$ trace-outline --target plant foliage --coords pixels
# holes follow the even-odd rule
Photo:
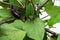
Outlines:
[[[60,22],[60,14],[59,16],[60,11],[60,7],[57,7],[53,5],[52,0],[48,0],[48,2],[45,1],[47,0],[2,0],[4,1],[0,1],[0,6],[3,8],[0,8],[0,40],[46,40],[49,38],[46,38],[48,34],[46,34],[45,27],[46,20],[45,22],[41,19],[39,17],[39,13],[40,9],[44,6],[46,9],[45,10],[47,11],[48,15],[52,16],[50,17],[52,18],[48,20],[47,23],[50,27],[54,25],[52,24],[58,23],[56,22]],[[58,35],[58,38],[51,38],[51,40],[56,40],[54,39],[59,40],[60,40],[60,35]],[[20,16],[19,19],[17,16]],[[36,11],[36,7],[37,5],[37,9]],[[15,15],[13,15],[14,13]],[[16,15],[16,17],[14,16]],[[59,10],[56,10],[57,9]],[[12,11],[14,12],[11,12]]]

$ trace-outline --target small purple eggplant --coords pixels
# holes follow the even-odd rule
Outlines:
[[[11,11],[14,17],[18,19],[20,18],[19,12],[15,9],[14,10],[13,5],[11,5]]]

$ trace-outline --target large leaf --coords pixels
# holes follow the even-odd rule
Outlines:
[[[44,22],[43,22],[38,18],[37,18],[33,21],[26,21],[24,25],[25,25],[23,28],[27,33],[28,36],[33,39],[38,40],[43,40],[44,34],[45,33],[44,26]]]
[[[23,40],[23,39],[25,36],[26,32],[16,28],[11,24],[3,24],[2,26],[1,24],[1,29],[4,35],[3,34],[2,38],[0,37],[1,40],[7,40],[7,39],[10,40]],[[3,39],[3,38],[4,38],[5,39]]]
[[[56,15],[60,13],[60,7],[54,6],[51,1],[51,0],[45,5],[45,8],[47,12],[50,16],[52,16]],[[57,10],[56,11],[56,9],[57,9]]]
[[[22,29],[26,31],[28,36],[33,39],[38,40],[42,40],[44,35],[44,31],[45,33],[44,28],[44,23],[38,18],[37,18],[33,21],[26,21],[25,23],[19,20],[17,20],[12,23],[14,26],[15,27],[19,29]]]
[[[29,3],[26,8],[26,14],[24,14],[28,17],[29,16],[33,16],[34,14],[34,9],[32,4],[30,3]]]
[[[2,36],[1,38],[0,36],[0,40],[11,40],[6,36]]]
[[[45,5],[45,7],[47,12],[51,17],[51,18],[48,22],[48,24],[51,28],[53,25],[54,24],[58,22],[60,22],[60,7],[55,6],[53,5],[51,0]]]
[[[60,22],[60,15],[59,14],[55,14],[57,15],[52,16],[50,20],[48,20],[48,24],[49,26],[53,26],[53,24]]]
[[[0,9],[0,16],[5,18],[6,17],[12,17],[11,12],[7,9]]]

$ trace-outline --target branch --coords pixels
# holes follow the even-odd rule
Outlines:
[[[44,3],[37,8],[40,9],[50,0],[46,0],[45,3]]]
[[[14,4],[8,3],[7,2],[2,2],[1,0],[0,3],[3,3],[9,5],[17,6],[17,7],[21,8],[20,6]],[[21,4],[20,5],[22,6]],[[22,8],[23,8],[23,7]]]
[[[2,24],[11,22],[15,20],[15,18],[10,18],[6,19],[7,18],[3,19],[4,20],[0,21],[0,26]]]
[[[46,0],[42,5],[37,5],[37,13],[40,13],[40,9],[50,0]]]

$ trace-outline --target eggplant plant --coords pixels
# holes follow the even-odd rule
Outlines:
[[[46,21],[46,20],[44,21],[42,19],[40,19],[39,14],[41,14],[42,15],[40,11],[40,9],[42,9],[42,7],[45,7],[47,12],[49,13],[48,15],[51,15],[50,13],[53,13],[54,10],[57,8],[57,9],[59,9],[59,7],[55,7],[55,6],[53,6],[52,2],[51,2],[52,0],[2,0],[0,1],[0,7],[2,7],[0,8],[0,40],[48,40],[48,37],[47,36],[49,35],[47,34],[48,31],[50,33],[54,35],[52,37],[50,37],[50,40],[59,40],[60,38],[59,38],[60,36],[57,35],[56,33],[50,31],[49,29],[45,29],[45,27],[46,25],[45,24],[47,22],[48,25],[50,26],[53,26],[53,24],[57,23],[57,21],[56,20],[58,20],[59,23],[59,14],[57,14],[57,12],[59,12],[59,11],[55,11],[55,14],[54,15],[52,14],[51,19],[48,20]],[[50,7],[51,7],[51,10],[50,10]],[[56,16],[56,13],[58,16]],[[55,17],[58,17],[55,19]],[[57,36],[58,36],[58,39],[57,39]],[[53,11],[52,11],[53,10]],[[55,17],[54,17],[55,16]],[[44,17],[45,18],[45,17]]]

